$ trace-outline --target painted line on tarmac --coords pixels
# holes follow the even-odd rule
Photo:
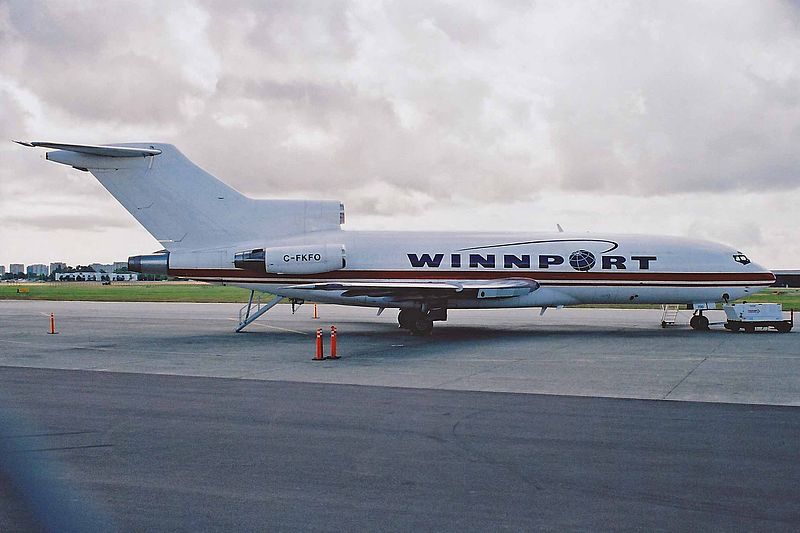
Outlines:
[[[182,352],[178,351],[149,350],[142,349],[136,349],[137,353],[164,355],[182,355],[199,357],[206,356],[223,357],[228,354],[216,353]],[[54,347],[64,350],[89,350],[105,352],[117,352],[121,348],[115,347],[77,345],[61,345],[59,344]],[[54,348],[53,344],[44,344],[26,341],[18,341],[6,339],[0,339],[0,343],[7,343],[39,348],[51,349]],[[122,363],[136,362],[140,360],[135,360]]]

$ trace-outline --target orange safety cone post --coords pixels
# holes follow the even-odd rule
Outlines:
[[[315,356],[313,360],[316,361],[323,361],[324,359],[323,352],[323,348],[322,329],[318,327],[316,335],[316,351]]]
[[[48,334],[56,334],[59,332],[56,332],[55,328],[55,324],[54,313],[50,313],[50,328]]]
[[[328,358],[334,360],[341,358],[337,354],[337,333],[335,325],[331,325],[331,335],[330,339],[331,347],[331,354]]]
[[[317,304],[315,302],[313,305],[313,319],[319,319]]]

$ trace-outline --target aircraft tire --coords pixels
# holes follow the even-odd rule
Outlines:
[[[398,315],[398,322],[400,327],[404,329],[411,329],[413,321],[415,317],[414,314],[419,312],[413,309],[401,309]]]
[[[412,325],[411,330],[412,334],[420,336],[424,336],[428,335],[432,332],[433,326],[433,321],[428,318],[424,316],[414,321]]]

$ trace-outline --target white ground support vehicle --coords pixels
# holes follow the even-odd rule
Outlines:
[[[741,329],[748,333],[754,332],[756,328],[767,328],[772,327],[781,333],[788,333],[793,328],[793,308],[789,320],[784,319],[781,304],[771,303],[739,303],[741,304],[724,305],[722,309],[726,312],[727,321],[723,326],[734,333]]]

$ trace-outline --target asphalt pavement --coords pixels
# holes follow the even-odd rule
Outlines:
[[[678,326],[662,330],[659,310],[579,309],[550,310],[543,316],[533,309],[452,311],[446,323],[437,323],[431,337],[415,337],[397,328],[395,309],[376,317],[374,309],[320,305],[320,320],[313,320],[311,305],[304,305],[293,315],[289,305],[279,305],[241,333],[234,334],[238,304],[190,304],[0,301],[0,366],[13,366],[287,381],[625,398],[707,401],[800,406],[800,345],[798,332],[730,333],[716,323],[708,333],[688,329],[689,311],[680,313]],[[338,327],[339,362],[312,363],[317,327],[326,332],[325,351],[329,350],[327,334],[332,323]],[[55,312],[58,335],[47,335],[50,312]],[[723,312],[709,313],[713,322],[722,321]]]
[[[75,511],[83,528],[134,531],[262,530],[359,531],[420,530],[465,531],[510,530],[796,530],[800,520],[800,410],[793,407],[655,401],[385,387],[0,367],[0,388],[4,413],[23,421],[20,427],[2,427],[4,457],[24,457],[33,471],[31,495],[59,486],[64,496],[50,508]],[[28,524],[24,495],[0,482],[0,531],[12,531]]]

